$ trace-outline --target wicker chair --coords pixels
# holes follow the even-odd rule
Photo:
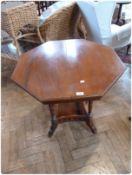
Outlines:
[[[72,2],[67,5],[64,6],[59,9],[45,20],[43,24],[43,25],[40,26],[40,32],[42,37],[45,42],[51,40],[59,40],[68,39],[72,38],[77,37],[77,33],[76,29],[79,9],[78,8],[76,3],[74,2]]]
[[[37,34],[39,38],[39,39],[42,43],[42,38],[39,31],[39,20],[37,15],[36,4],[34,2],[30,2],[22,5],[20,5],[16,7],[7,9],[1,12],[2,21],[1,19],[2,25],[1,23],[2,30],[6,31],[13,39],[15,46],[16,46],[18,55],[22,54],[18,43],[18,39],[28,36]],[[23,35],[20,31],[24,26],[29,25],[35,26],[35,31],[24,34]]]

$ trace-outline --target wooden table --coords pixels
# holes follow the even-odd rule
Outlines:
[[[27,52],[21,56],[11,78],[21,87],[30,94],[38,100],[44,104],[48,104],[50,109],[51,115],[51,127],[48,134],[50,138],[58,125],[58,124],[67,121],[85,121],[90,128],[93,133],[96,133],[96,129],[92,120],[91,114],[92,110],[92,105],[94,100],[99,100],[107,91],[117,80],[121,76],[125,69],[124,65],[116,54],[111,48],[81,39],[77,39],[73,40],[50,41],[34,49]]]

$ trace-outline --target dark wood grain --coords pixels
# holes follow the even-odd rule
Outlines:
[[[22,55],[12,76],[12,80],[14,80],[17,84],[23,88],[32,95],[37,98],[41,102],[49,104],[49,102],[65,102],[69,100],[78,100],[80,99],[87,100],[90,98],[94,98],[103,96],[104,94],[120,76],[124,72],[125,68],[124,64],[122,63],[120,59],[112,49],[108,47],[84,40],[80,40],[75,40],[50,41]],[[76,96],[76,92],[82,92],[85,94],[81,96]],[[80,83],[81,79],[85,81],[84,83]]]

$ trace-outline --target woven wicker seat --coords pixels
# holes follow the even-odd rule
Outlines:
[[[14,43],[15,44],[17,49],[18,55],[22,54],[21,53],[18,42],[18,39],[28,36],[37,34],[39,38],[39,39],[42,43],[42,39],[39,30],[39,20],[37,14],[36,4],[34,2],[30,2],[22,5],[20,5],[16,7],[7,9],[1,12],[1,16],[2,18],[1,23],[2,21],[1,27],[2,25],[2,30],[6,31],[13,39]],[[26,25],[30,25],[28,24],[35,26],[36,28],[36,32],[31,32],[24,34],[23,34],[19,31]]]

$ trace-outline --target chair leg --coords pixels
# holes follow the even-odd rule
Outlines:
[[[42,44],[43,43],[45,42],[41,35],[39,28],[37,28],[37,34]]]
[[[21,54],[21,52],[18,42],[19,41],[15,38],[13,38],[14,40],[17,51],[18,56],[22,55]]]
[[[130,43],[127,47],[127,51],[126,53],[128,56],[128,52],[131,46],[131,45]]]

